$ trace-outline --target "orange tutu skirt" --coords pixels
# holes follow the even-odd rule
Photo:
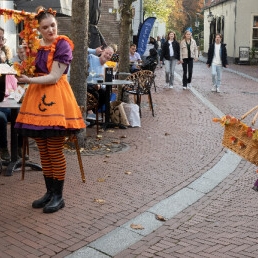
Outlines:
[[[21,134],[33,137],[48,137],[58,135],[68,135],[86,127],[80,110],[70,85],[67,80],[67,75],[63,75],[56,84],[49,85],[43,84],[30,84],[27,90],[18,115],[17,117],[15,126]]]

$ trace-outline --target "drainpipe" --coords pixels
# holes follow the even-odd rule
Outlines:
[[[235,63],[236,55],[236,24],[237,20],[236,22],[237,12],[237,0],[234,0],[235,4],[235,13],[234,11],[235,15],[234,28],[234,61]]]
[[[140,0],[140,23],[143,23],[144,19],[143,14],[143,0]]]

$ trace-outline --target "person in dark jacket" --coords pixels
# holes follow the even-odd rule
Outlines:
[[[152,37],[150,37],[149,44],[152,44],[155,49],[158,50],[158,43],[156,39]]]
[[[164,44],[163,44],[160,58],[160,62],[164,62],[161,60],[164,60],[165,64],[165,71],[166,87],[173,88],[174,80],[174,75],[175,67],[178,59],[178,65],[180,62],[180,46],[176,39],[176,35],[175,32],[171,31],[168,34],[167,39]]]
[[[142,67],[142,70],[149,70],[153,72],[154,72],[157,66],[158,62],[158,53],[156,49],[154,48],[153,48],[149,50],[149,55],[146,59]]]
[[[211,44],[208,51],[208,56],[207,63],[208,69],[211,65],[212,69],[212,81],[213,85],[212,90],[214,92],[220,92],[222,70],[222,66],[223,67],[227,68],[228,66],[227,53],[226,44],[221,43],[222,38],[222,34],[217,33],[215,37],[215,43]]]

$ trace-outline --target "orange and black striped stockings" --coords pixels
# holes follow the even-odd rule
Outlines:
[[[65,157],[63,152],[63,148],[65,139],[65,137],[61,136],[61,137],[39,138],[35,138],[40,154],[41,162],[43,173],[45,177],[51,178],[59,180],[63,180],[65,179],[66,167],[66,162]]]

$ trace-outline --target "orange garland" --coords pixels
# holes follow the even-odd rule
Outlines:
[[[5,21],[11,19],[16,23],[16,24],[21,22],[22,20],[24,23],[24,30],[20,32],[20,37],[24,40],[27,46],[26,51],[26,58],[21,64],[17,62],[14,63],[14,68],[16,71],[18,76],[22,75],[20,74],[25,74],[29,76],[33,76],[35,69],[35,60],[37,52],[37,50],[39,46],[38,34],[37,32],[38,22],[35,18],[36,14],[34,13],[30,13],[23,11],[19,11],[8,9],[1,9],[0,7],[0,15],[4,15],[4,19]]]

